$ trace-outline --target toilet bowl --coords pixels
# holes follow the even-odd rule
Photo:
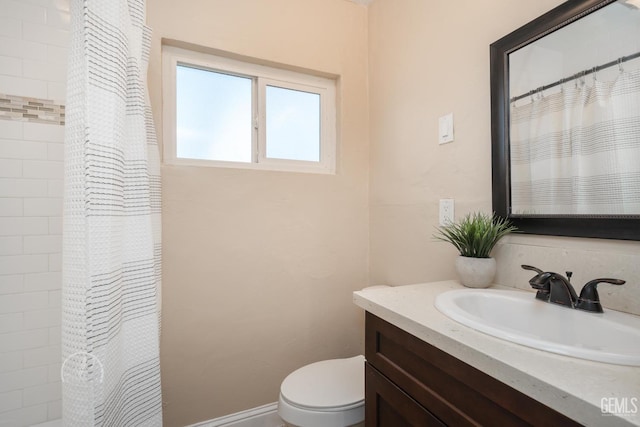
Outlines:
[[[358,425],[364,421],[364,357],[360,355],[351,358],[326,360],[310,364],[302,367],[288,375],[281,385],[278,407],[278,414],[288,425],[302,427],[344,427]]]

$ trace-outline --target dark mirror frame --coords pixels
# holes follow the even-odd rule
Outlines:
[[[516,50],[617,0],[569,0],[490,45],[492,161],[492,199],[493,211],[500,217],[507,218],[523,232],[531,234],[602,238],[628,240],[640,240],[640,217],[625,216],[511,216],[511,208],[509,128],[509,60],[508,55]]]

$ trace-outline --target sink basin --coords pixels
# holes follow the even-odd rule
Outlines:
[[[545,351],[594,361],[631,366],[640,366],[640,317],[607,309],[604,313],[591,313],[552,304],[535,299],[535,294],[526,292],[490,289],[463,289],[444,292],[436,298],[435,305],[440,312],[452,319],[466,326],[498,338]]]

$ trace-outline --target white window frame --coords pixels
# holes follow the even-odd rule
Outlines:
[[[189,166],[204,166],[334,174],[336,161],[336,81],[332,79],[233,59],[223,56],[202,53],[172,46],[162,45],[163,69],[163,159],[166,164]],[[177,158],[176,118],[176,67],[182,65],[242,77],[252,78],[253,82],[252,106],[253,110],[252,149],[251,163],[215,160]],[[270,158],[266,157],[266,102],[265,95],[266,85],[318,94],[320,98],[320,153],[319,162]]]

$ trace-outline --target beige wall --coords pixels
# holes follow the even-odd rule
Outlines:
[[[430,239],[436,224],[439,198],[456,198],[456,218],[473,209],[491,210],[489,82],[489,44],[556,5],[562,0],[457,2],[445,0],[376,0],[368,9],[343,0],[155,0],[148,3],[148,21],[155,31],[150,69],[150,89],[157,127],[161,130],[160,37],[169,38],[285,64],[340,75],[338,171],[336,176],[163,166],[163,218],[164,248],[162,367],[166,426],[184,425],[275,401],[281,378],[300,365],[320,359],[352,355],[362,350],[362,316],[351,303],[351,291],[371,283],[396,285],[453,278],[454,248]],[[519,236],[507,239],[497,250],[500,283],[525,283],[529,275],[516,267],[525,262],[556,270],[574,269],[576,283],[603,274],[629,279],[630,285],[601,293],[618,308],[637,312],[640,274],[639,243],[532,236]],[[454,112],[456,142],[442,146],[437,145],[437,118],[449,112]]]
[[[489,44],[557,4],[559,0],[524,2],[517,0],[496,0],[477,2],[465,2],[441,0],[377,0],[369,7],[370,109],[371,135],[370,193],[371,237],[371,279],[373,283],[405,284],[455,277],[452,260],[456,253],[452,246],[434,241],[431,237],[438,222],[438,201],[442,198],[454,198],[456,218],[473,209],[491,210],[490,111],[489,74]],[[455,142],[439,146],[437,140],[438,117],[453,111]]]
[[[433,241],[431,236],[438,221],[438,199],[454,198],[457,218],[472,210],[491,211],[489,44],[562,2],[558,0],[525,1],[517,0],[489,0],[480,2],[439,0],[375,0],[369,8],[370,121],[371,125],[370,199],[370,279],[373,284],[386,283],[396,285],[454,278],[453,259],[457,254],[451,245]],[[499,267],[497,279],[499,283],[526,288],[530,273],[520,269],[519,265],[525,263],[556,271],[574,270],[574,283],[581,285],[592,278],[612,276],[628,280],[624,287],[600,286],[602,299],[608,307],[640,313],[640,243],[601,240],[534,236],[513,236],[503,242],[495,252]],[[455,143],[439,146],[437,142],[437,117],[453,111],[455,122]]]
[[[161,129],[161,38],[173,39],[293,66],[339,75],[338,171],[336,176],[211,168],[163,166],[163,315],[161,353],[165,426],[178,426],[209,419],[276,401],[280,382],[291,370],[316,360],[355,355],[362,351],[362,313],[351,303],[351,292],[368,284],[368,163],[367,8],[342,0],[154,0],[147,3],[148,24],[154,29],[149,85],[157,129]]]

